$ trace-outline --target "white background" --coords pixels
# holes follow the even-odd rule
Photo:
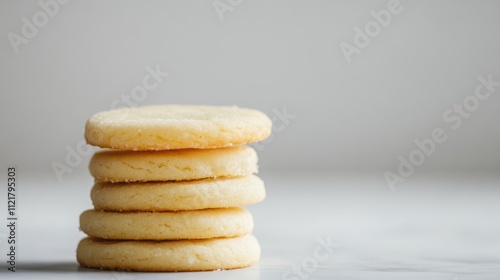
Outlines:
[[[265,250],[259,267],[240,273],[249,278],[279,278],[293,264],[298,264],[314,250],[316,238],[330,234],[346,249],[339,259],[332,259],[316,277],[342,276],[377,271],[386,279],[400,277],[383,271],[402,271],[428,279],[479,279],[475,272],[486,278],[498,272],[500,225],[492,216],[498,213],[500,180],[497,175],[500,170],[500,87],[477,107],[456,131],[443,118],[444,113],[474,94],[480,75],[500,82],[500,2],[493,1],[400,1],[401,11],[357,54],[352,54],[350,64],[339,47],[342,42],[354,45],[355,27],[361,28],[374,19],[370,12],[385,9],[390,1],[243,1],[219,17],[211,1],[72,1],[59,7],[59,11],[15,52],[8,34],[22,35],[23,16],[33,23],[33,16],[43,10],[37,1],[1,0],[0,5],[0,167],[17,166],[19,184],[20,248],[30,276],[53,277],[52,272],[79,272],[74,259],[75,243],[84,235],[78,232],[78,214],[92,205],[88,196],[93,181],[87,170],[88,155],[81,155],[81,161],[69,167],[66,156],[82,142],[85,121],[94,113],[110,109],[113,103],[131,92],[148,74],[147,67],[158,67],[170,75],[136,105],[172,103],[227,105],[256,108],[268,114],[281,129],[259,151],[261,176],[266,180],[269,195],[267,202],[251,207],[257,224],[256,233]],[[400,155],[406,158],[416,149],[415,139],[429,138],[434,128],[442,128],[448,137],[446,142],[437,145],[434,153],[393,193],[384,179],[384,171],[397,172]],[[72,169],[58,180],[51,165],[56,161]],[[285,123],[276,114],[284,110],[294,116]],[[0,206],[5,209],[5,191],[0,191]],[[37,263],[49,262],[48,269],[39,270]],[[280,233],[281,228],[287,229],[287,239]],[[83,279],[90,274],[70,274]],[[1,171],[1,180],[5,182],[6,171]],[[6,231],[2,225],[0,240]]]
[[[120,95],[130,95],[133,87],[141,84],[148,65],[171,74],[139,104],[183,103],[233,105],[257,108],[274,117],[273,109],[281,111],[286,107],[288,112],[296,116],[261,155],[263,168],[277,170],[383,170],[396,168],[399,154],[407,157],[415,147],[414,140],[429,137],[432,129],[443,126],[450,138],[420,170],[431,171],[496,171],[500,169],[499,89],[487,100],[481,102],[478,109],[455,131],[443,119],[444,112],[474,92],[478,76],[492,74],[493,80],[500,80],[499,2],[492,1],[401,1],[401,13],[392,16],[391,22],[348,64],[339,46],[342,41],[354,45],[354,29],[374,20],[369,11],[387,9],[387,1],[244,1],[220,20],[211,1],[73,1],[61,7],[59,12],[15,53],[7,37],[9,31],[20,35],[23,24],[22,17],[30,18],[42,8],[34,1],[3,1],[0,5],[0,67],[2,162],[19,165],[31,171],[51,172],[51,161],[65,162],[66,145],[73,147],[81,140],[85,120],[98,111],[107,110]]]

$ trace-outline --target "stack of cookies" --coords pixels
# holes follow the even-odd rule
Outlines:
[[[108,149],[95,153],[88,167],[96,182],[90,194],[95,209],[85,211],[80,217],[80,229],[88,235],[78,244],[77,259],[82,266],[105,269],[144,271],[192,271],[226,269],[245,267],[257,262],[260,256],[260,245],[252,235],[253,219],[248,211],[240,207],[262,201],[265,196],[264,184],[255,174],[257,170],[257,156],[255,150],[243,144],[265,140],[271,134],[271,121],[266,115],[256,110],[232,107],[165,105],[116,110],[98,113],[86,122],[85,137],[89,144]]]

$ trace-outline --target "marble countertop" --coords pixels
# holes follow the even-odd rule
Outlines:
[[[425,279],[448,280],[479,279],[500,279],[500,176],[480,174],[472,175],[447,175],[431,176],[415,175],[393,191],[386,184],[382,174],[363,175],[359,174],[261,174],[266,184],[267,196],[265,202],[247,207],[253,213],[255,224],[254,234],[263,246],[260,263],[249,268],[227,271],[184,273],[138,273],[103,271],[78,267],[75,257],[76,244],[85,235],[78,230],[78,216],[84,210],[92,207],[89,196],[92,178],[88,176],[71,178],[62,183],[43,176],[21,177],[19,181],[17,213],[17,273],[8,272],[6,264],[7,241],[7,229],[4,225],[0,231],[2,263],[0,273],[2,279],[115,279],[120,280],[143,279],[379,279]],[[6,199],[2,199],[0,206],[6,210]]]

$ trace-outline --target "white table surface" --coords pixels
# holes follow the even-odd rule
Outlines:
[[[62,183],[43,176],[19,176],[18,201],[18,260],[16,274],[6,270],[6,226],[0,229],[2,263],[0,273],[0,279],[113,279],[120,280],[143,279],[427,279],[446,280],[479,279],[500,279],[500,176],[483,174],[426,176],[416,174],[393,192],[389,190],[381,174],[367,175],[306,175],[299,172],[281,175],[261,174],[266,184],[268,195],[265,202],[248,207],[252,211],[256,225],[254,231],[262,246],[262,255],[259,263],[249,268],[227,271],[184,273],[136,273],[93,270],[79,267],[75,258],[75,247],[84,234],[78,231],[78,216],[84,210],[92,207],[89,196],[92,179],[90,175],[69,177]],[[338,244],[325,259],[318,261],[318,268],[293,275],[292,266],[301,266],[303,260],[312,260],[319,240],[328,238]],[[1,208],[6,209],[5,194],[3,190]]]

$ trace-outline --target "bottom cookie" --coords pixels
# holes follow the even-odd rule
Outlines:
[[[219,238],[200,240],[156,241],[120,241],[106,240],[87,237],[80,241],[77,250],[77,261],[83,266],[102,269],[137,271],[198,271],[241,268],[249,266],[257,262],[260,256],[260,245],[253,235],[245,235],[240,237],[228,238]]]

